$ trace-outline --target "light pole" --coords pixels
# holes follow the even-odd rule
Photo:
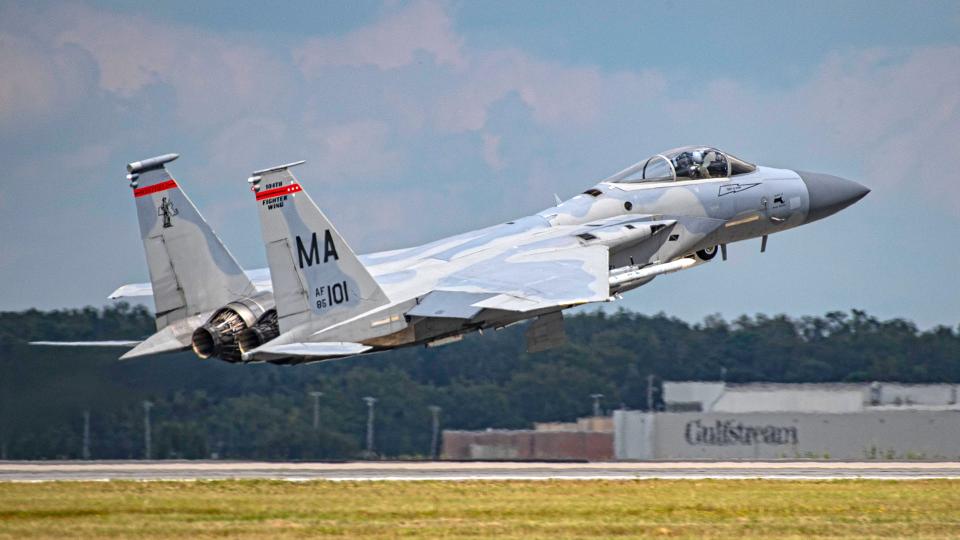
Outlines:
[[[428,408],[432,415],[432,429],[430,453],[431,459],[436,460],[438,453],[439,420],[439,414],[442,409],[438,406],[432,405],[428,407]]]
[[[604,394],[596,393],[589,396],[593,399],[593,416],[596,417],[601,416],[600,399],[604,398]]]
[[[374,454],[374,406],[378,399],[368,396],[363,398],[366,403],[368,408],[366,440],[366,449],[368,456],[372,457]]]
[[[142,403],[144,411],[144,427],[145,431],[144,434],[145,456],[145,460],[150,460],[152,455],[151,448],[151,426],[150,411],[154,404],[152,402],[144,400]]]
[[[314,431],[319,429],[319,398],[324,395],[323,392],[317,391],[312,391],[308,394],[313,397],[313,427]]]
[[[84,410],[83,415],[84,422],[83,429],[82,459],[89,460],[91,456],[90,451],[90,414],[89,410]]]
[[[647,402],[648,412],[654,412],[654,375],[650,373],[647,377]]]

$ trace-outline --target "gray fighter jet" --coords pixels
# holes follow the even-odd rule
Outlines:
[[[526,331],[528,352],[540,351],[564,343],[562,310],[578,305],[611,300],[660,276],[710,262],[731,243],[758,237],[765,251],[768,235],[826,217],[862,199],[870,190],[856,182],[829,175],[757,166],[710,147],[684,147],[657,154],[604,179],[581,194],[537,214],[411,248],[357,256],[290,172],[299,162],[254,172],[251,179],[270,268],[244,274],[163,168],[174,154],[129,165],[153,283],[124,286],[111,296],[153,294],[158,309],[158,332],[124,357],[162,352],[146,344],[161,341],[172,350],[184,349],[188,332],[193,350],[202,357],[218,356],[229,361],[299,363],[339,358],[419,344],[434,346],[457,341],[470,332],[534,319]],[[174,233],[178,226],[190,232],[177,243]]]

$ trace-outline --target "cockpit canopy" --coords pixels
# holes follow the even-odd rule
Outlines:
[[[666,151],[639,162],[608,178],[604,182],[622,183],[663,182],[716,178],[724,178],[749,173],[756,170],[756,166],[711,147],[699,146],[687,146]]]

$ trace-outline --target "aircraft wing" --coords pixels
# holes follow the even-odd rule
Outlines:
[[[512,248],[502,253],[452,273],[441,280],[435,290],[428,296],[443,296],[451,314],[470,312],[467,306],[456,306],[457,302],[473,307],[522,312],[607,300],[609,296],[608,277],[608,247],[599,245],[585,246],[568,237],[552,239]],[[453,297],[449,293],[465,293]]]
[[[526,237],[512,239],[511,246],[492,255],[478,255],[479,262],[453,272],[441,279],[436,287],[408,315],[431,317],[471,318],[483,308],[520,312],[528,312],[554,307],[567,307],[579,304],[609,300],[609,250],[650,241],[671,229],[678,221],[671,219],[658,219],[649,215],[629,215],[606,219],[575,226],[556,226],[544,231],[535,231]]]

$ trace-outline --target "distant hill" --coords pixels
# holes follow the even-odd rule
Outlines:
[[[159,458],[308,459],[356,457],[363,446],[367,412],[362,396],[376,396],[376,450],[386,456],[426,455],[430,439],[430,405],[439,404],[444,428],[528,427],[533,421],[567,421],[589,413],[592,393],[602,393],[605,408],[645,408],[647,374],[662,380],[713,380],[805,382],[848,381],[960,382],[960,329],[941,327],[921,332],[910,322],[898,319],[881,321],[860,311],[794,319],[783,316],[742,317],[732,322],[713,317],[694,325],[662,315],[650,317],[627,312],[580,314],[566,318],[570,345],[533,356],[524,352],[523,326],[468,337],[462,343],[434,349],[412,348],[364,357],[303,366],[234,365],[178,354],[118,363],[119,350],[30,347],[28,340],[140,338],[153,332],[153,318],[147,310],[120,304],[110,308],[36,312],[0,313],[0,459],[80,458],[84,410],[91,412],[91,455],[99,459],[138,458],[143,456],[143,399],[152,401],[154,456]],[[312,390],[322,391],[319,431],[312,428]]]

